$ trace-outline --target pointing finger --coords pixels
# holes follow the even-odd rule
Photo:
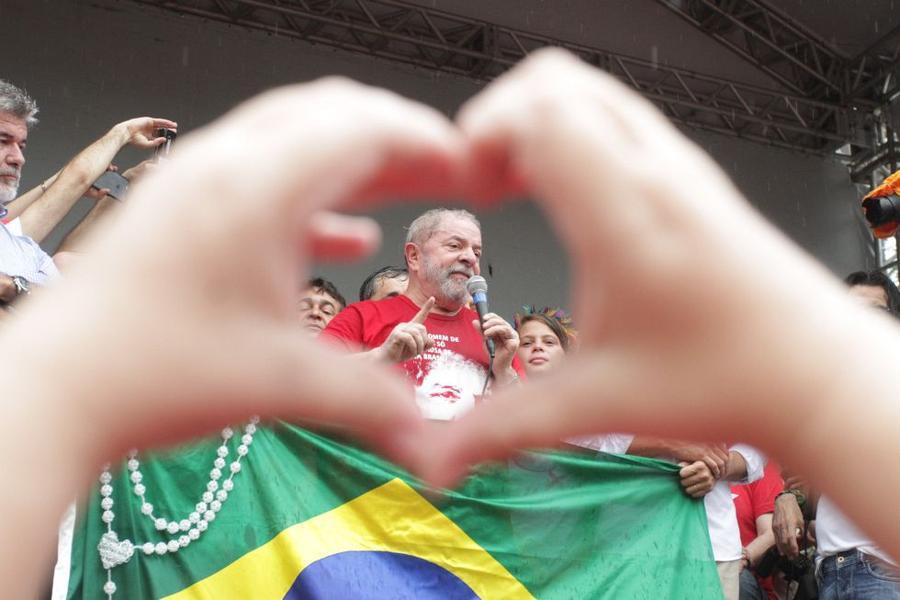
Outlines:
[[[430,297],[423,305],[418,312],[413,318],[410,322],[413,323],[424,324],[424,323],[435,304],[435,297]]]

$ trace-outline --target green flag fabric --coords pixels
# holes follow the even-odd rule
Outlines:
[[[402,470],[357,447],[282,422],[257,429],[225,500],[203,533],[172,551],[145,553],[143,547],[173,546],[197,525],[188,519],[210,480],[209,473],[222,440],[207,440],[171,451],[141,457],[140,469],[146,502],[153,504],[153,515],[145,515],[127,462],[112,470],[103,507],[97,490],[81,505],[73,542],[68,598],[106,598],[113,582],[117,599],[166,598],[177,600],[248,598],[300,600],[347,598],[563,598],[720,599],[722,595],[709,541],[703,503],[686,497],[680,488],[675,465],[638,457],[556,451],[524,453],[508,463],[479,467],[461,488],[436,496]],[[178,532],[159,531],[152,518],[161,516],[184,524]],[[119,563],[105,570],[97,549],[103,540],[107,560]],[[241,435],[229,440],[232,461]],[[103,520],[104,508],[115,514],[109,527]]]

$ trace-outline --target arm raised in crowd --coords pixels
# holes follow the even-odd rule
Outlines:
[[[122,122],[114,126],[105,134],[76,155],[58,174],[27,194],[42,190],[41,195],[29,200],[29,205],[19,214],[24,234],[40,243],[65,216],[79,199],[87,192],[91,185],[109,166],[120,149],[128,144],[144,149],[156,148],[166,139],[154,136],[157,128],[177,128],[176,123],[165,119],[140,117]]]

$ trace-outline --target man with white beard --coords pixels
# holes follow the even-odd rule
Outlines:
[[[155,137],[160,128],[177,129],[177,123],[166,119],[139,117],[116,124],[102,136],[80,152],[58,173],[18,200],[15,212],[22,212],[21,217],[9,225],[0,223],[0,307],[8,306],[20,296],[30,293],[32,285],[44,285],[58,275],[57,265],[35,240],[41,240],[57,225],[111,163],[120,149],[127,144],[143,149],[153,149],[166,141],[165,137]],[[37,104],[23,90],[0,79],[0,208],[0,219],[7,214],[6,206],[16,198],[25,158],[24,153],[30,127],[36,123]],[[89,214],[62,242],[61,247],[79,237],[111,209],[114,201],[101,192],[94,195],[95,203]],[[129,171],[136,177],[145,169],[140,166],[125,172],[127,179]]]
[[[4,206],[16,198],[22,170],[25,161],[24,153],[28,134],[28,128],[36,122],[35,115],[38,109],[35,102],[21,90],[12,85],[0,80],[0,205]],[[9,304],[21,295],[28,294],[31,284],[43,284],[59,274],[52,260],[32,238],[13,234],[4,224],[0,223],[0,304]]]
[[[408,286],[403,294],[377,301],[365,301],[350,305],[330,322],[322,334],[325,339],[334,340],[351,351],[365,351],[365,356],[376,361],[396,364],[415,384],[417,401],[424,417],[439,420],[453,420],[473,407],[485,388],[489,370],[496,385],[503,386],[518,380],[519,366],[515,357],[518,346],[518,336],[512,326],[496,314],[488,313],[484,321],[484,337],[494,340],[496,351],[492,365],[479,327],[477,313],[466,305],[468,297],[466,285],[470,276],[479,274],[482,245],[480,225],[474,215],[464,210],[433,209],[416,218],[409,227],[404,252],[409,274]]]

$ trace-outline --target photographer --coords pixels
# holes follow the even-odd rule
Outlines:
[[[43,285],[58,276],[58,267],[39,244],[65,216],[77,201],[88,192],[92,184],[108,167],[118,151],[128,144],[144,149],[155,148],[166,142],[166,138],[153,136],[159,127],[177,128],[177,124],[170,120],[141,117],[119,123],[77,155],[60,171],[34,189],[17,198],[23,167],[26,161],[25,152],[30,128],[36,124],[37,104],[25,91],[0,79],[0,217],[6,217],[6,222],[0,224],[0,307],[7,308],[37,286]],[[97,212],[105,208],[102,192],[92,195],[98,200],[92,212]]]

